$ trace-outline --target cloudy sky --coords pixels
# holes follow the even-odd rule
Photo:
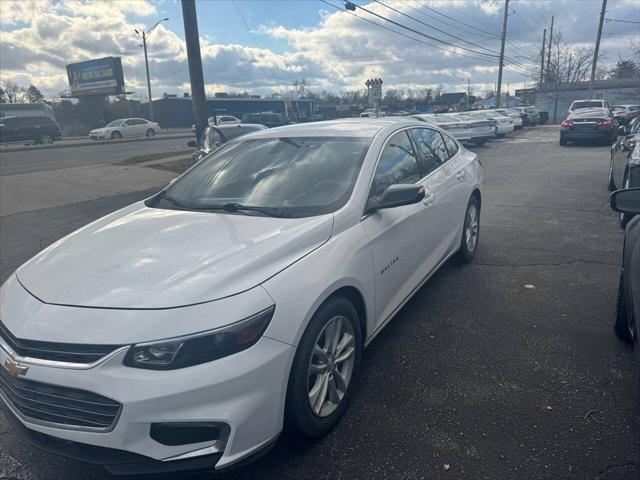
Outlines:
[[[220,91],[242,91],[265,94],[289,88],[294,81],[304,77],[312,89],[340,91],[361,88],[366,78],[382,77],[385,87],[422,89],[441,84],[449,91],[462,90],[470,78],[473,91],[480,92],[492,89],[497,77],[497,57],[504,0],[351,0],[360,7],[353,13],[344,11],[344,1],[338,0],[196,0],[206,89],[208,94]],[[48,96],[55,96],[68,87],[65,64],[106,56],[122,56],[126,88],[146,98],[144,57],[134,30],[149,27],[161,18],[170,17],[148,37],[153,96],[189,91],[189,84],[181,5],[178,0],[16,0],[0,0],[0,79],[36,85]],[[595,40],[601,0],[511,0],[506,53],[509,65],[504,76],[512,91],[530,80],[531,65],[527,57],[540,51],[543,29],[555,14],[555,30],[561,29],[564,38],[577,46],[590,46]],[[618,57],[631,58],[631,44],[640,42],[640,0],[609,0],[601,48],[606,54],[606,61],[613,63]],[[416,31],[405,30],[379,17],[392,20]]]

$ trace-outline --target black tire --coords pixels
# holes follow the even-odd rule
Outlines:
[[[488,138],[484,137],[482,138],[477,139],[473,139],[472,138],[471,143],[476,146],[481,146],[485,144],[488,140]]]
[[[289,433],[313,439],[318,438],[326,434],[337,425],[347,409],[351,398],[360,363],[362,347],[362,339],[359,316],[355,307],[350,301],[340,295],[330,298],[321,305],[312,318],[298,346],[290,374],[287,392],[285,410],[285,430]],[[344,395],[335,410],[327,416],[319,417],[312,410],[309,404],[308,389],[309,375],[308,377],[309,364],[316,341],[326,325],[337,316],[343,316],[350,322],[354,333],[354,353],[355,359],[350,380]]]
[[[462,264],[471,262],[475,256],[478,248],[480,229],[480,211],[481,213],[480,203],[477,197],[474,194],[469,201],[465,213],[462,237],[458,252],[454,256],[455,261]],[[469,228],[470,220],[470,210],[475,207],[477,223],[476,237],[472,248],[467,240],[467,229]]]
[[[53,144],[53,139],[50,135],[46,134],[44,134],[38,139],[37,143],[41,145],[48,145]]]
[[[634,215],[629,213],[619,213],[619,222],[620,226],[624,229],[629,221],[634,217]],[[625,173],[622,189],[626,189],[630,188],[630,181],[628,175],[628,173]]]
[[[566,138],[562,135],[560,135],[559,144],[562,146],[566,146],[568,142],[567,142]]]
[[[155,131],[152,129],[148,129],[146,132],[145,136],[148,138],[154,137],[155,135]]]
[[[614,329],[615,332],[618,337],[626,342],[633,343],[634,336],[628,322],[625,299],[623,277],[621,274],[618,290],[616,313],[616,319]]]
[[[605,141],[606,145],[610,146],[614,144],[617,138],[614,133],[614,135],[611,136],[605,139]]]
[[[121,139],[122,138],[122,134],[118,131],[114,131],[113,133],[112,131],[110,138],[113,140],[117,139]]]
[[[505,137],[507,135],[504,133],[499,133],[501,134],[496,133],[496,138],[501,139]]]

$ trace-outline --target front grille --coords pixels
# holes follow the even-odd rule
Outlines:
[[[109,398],[93,393],[77,389],[52,385],[10,375],[4,368],[0,366],[0,390],[6,401],[25,417],[32,420],[57,424],[70,427],[81,427],[108,430],[114,425],[121,408],[121,404]]]
[[[54,361],[89,364],[99,360],[115,350],[121,347],[121,345],[93,345],[58,343],[19,339],[9,332],[7,328],[0,321],[0,336],[18,356]]]

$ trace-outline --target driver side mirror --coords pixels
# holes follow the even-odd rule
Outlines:
[[[393,208],[406,205],[414,204],[419,202],[425,198],[425,191],[423,185],[411,184],[394,184],[386,188],[378,200],[372,199],[368,202],[366,212],[369,213],[381,209]]]
[[[629,188],[631,189],[618,190],[612,193],[610,197],[610,203],[611,209],[617,212],[633,214],[640,214],[640,188]]]

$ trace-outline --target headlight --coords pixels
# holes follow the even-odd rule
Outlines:
[[[212,361],[244,350],[255,344],[263,334],[273,315],[276,307],[272,306],[250,317],[222,328],[196,334],[159,341],[133,345],[129,350],[124,360],[124,365],[137,368],[160,370],[170,370],[188,367]]]

